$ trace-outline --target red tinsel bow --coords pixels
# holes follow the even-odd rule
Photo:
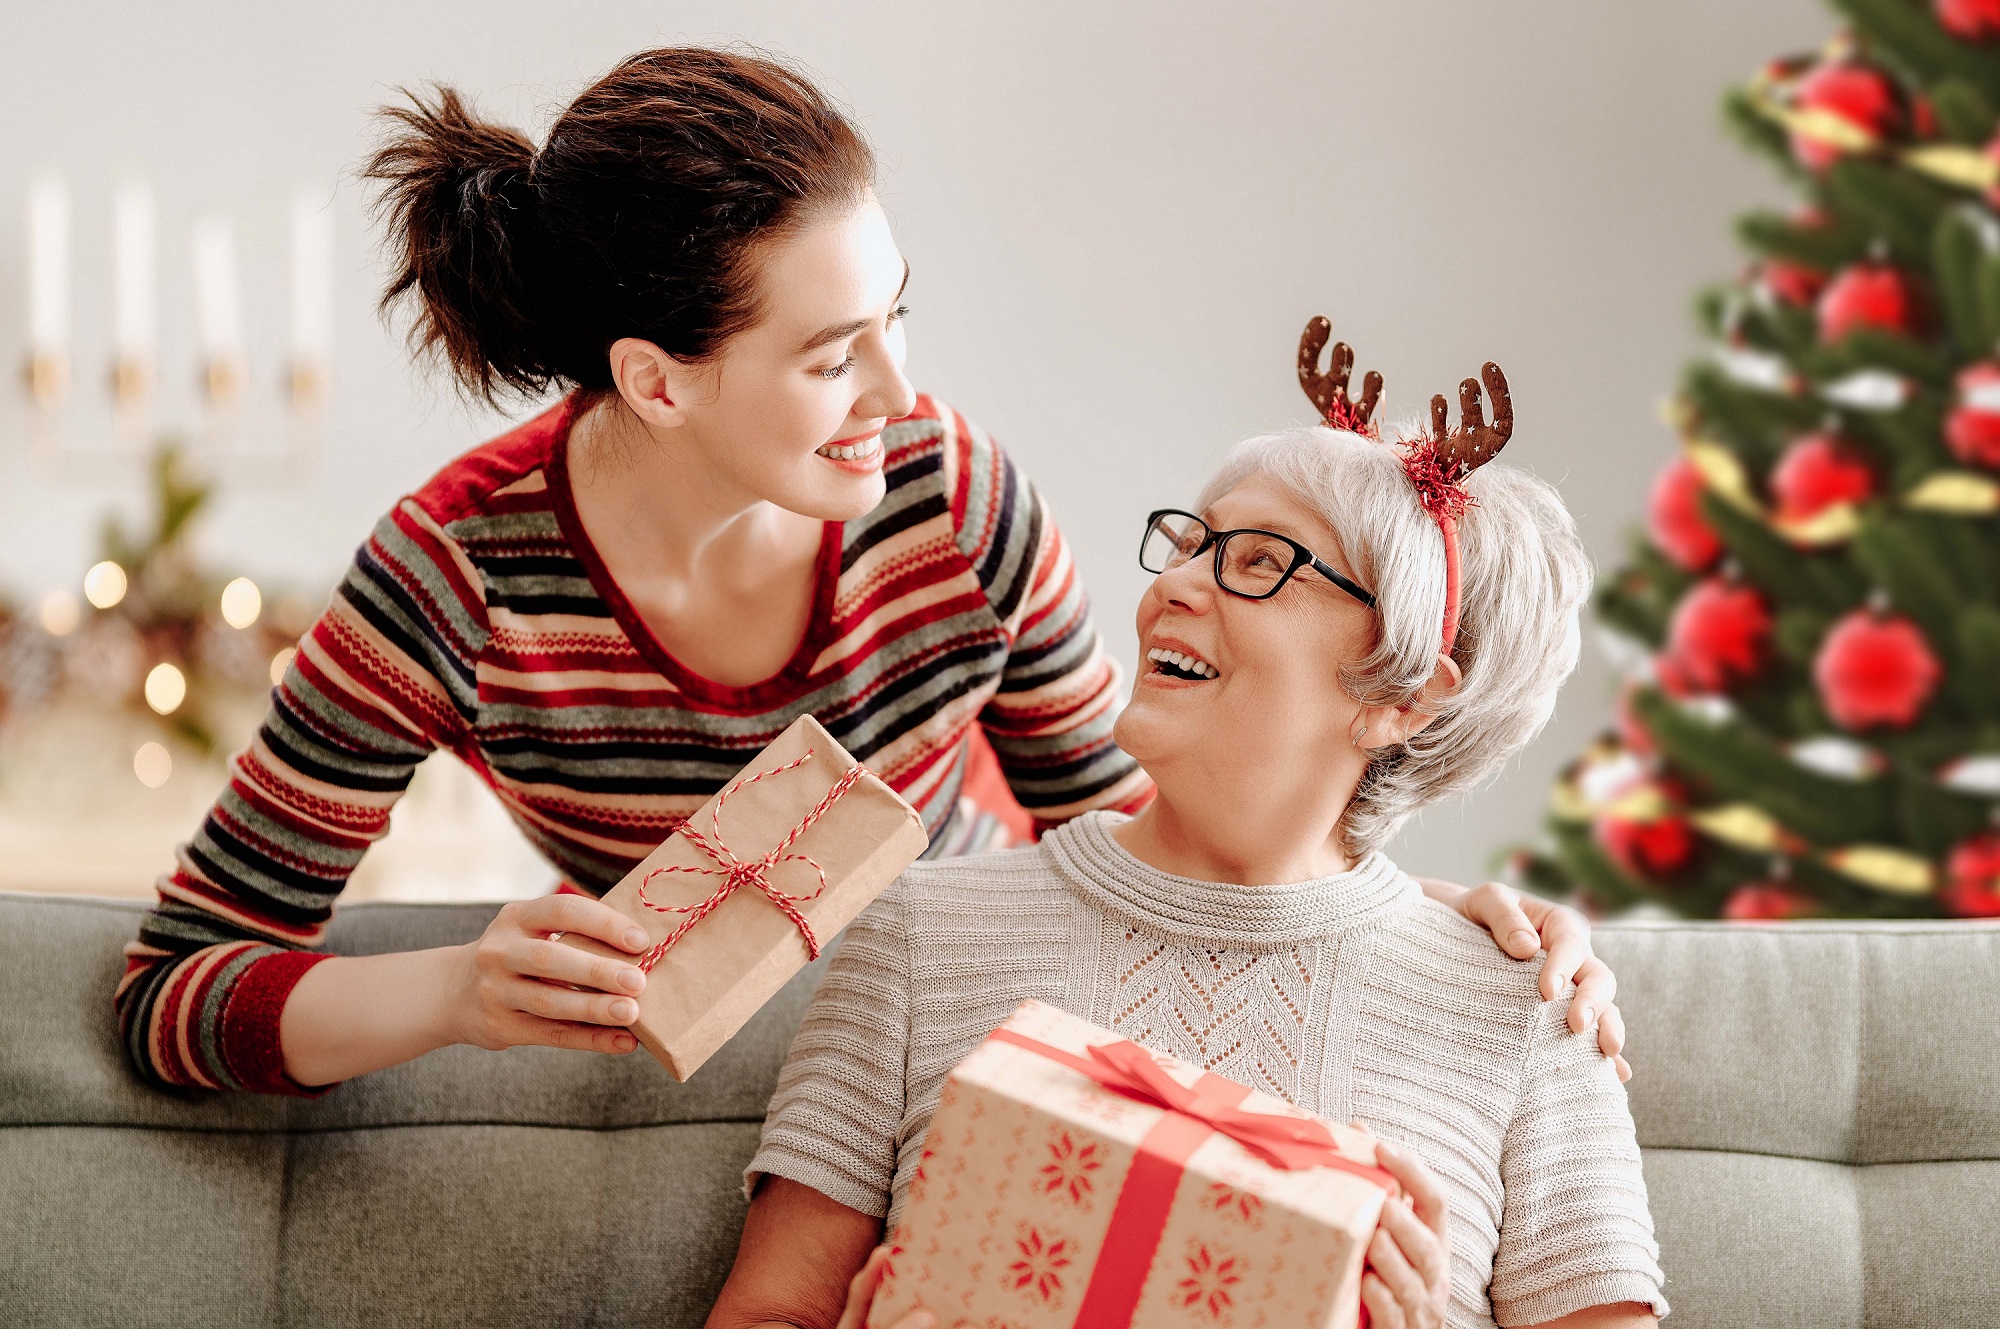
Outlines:
[[[1422,506],[1435,522],[1458,521],[1477,500],[1460,484],[1467,472],[1461,463],[1441,457],[1434,438],[1420,434],[1400,442],[1403,468]]]
[[[718,796],[711,811],[710,835],[684,824],[677,833],[700,850],[717,866],[710,868],[671,866],[651,870],[637,890],[641,905],[658,912],[688,915],[667,937],[649,950],[636,964],[649,973],[661,957],[691,929],[739,889],[748,886],[760,891],[792,921],[805,941],[811,959],[817,959],[821,947],[808,921],[797,906],[818,898],[829,885],[823,867],[807,855],[787,852],[790,846],[863,776],[865,768],[857,764],[845,772],[823,797],[766,855],[748,862],[735,856],[720,832],[719,817],[728,796],[738,788],[796,769],[810,760],[814,754],[809,748],[803,756],[782,766],[731,781]],[[723,877],[723,883],[708,897],[696,905],[680,907],[655,904],[646,897],[646,888],[655,877],[675,873]],[[791,895],[780,890],[769,880],[769,869],[784,861],[800,861],[813,869],[819,880],[819,888],[807,894]]]

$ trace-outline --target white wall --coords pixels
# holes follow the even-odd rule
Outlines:
[[[0,311],[19,309],[26,182],[37,169],[61,169],[76,191],[79,257],[97,269],[82,295],[101,301],[109,190],[131,171],[149,175],[161,194],[168,336],[185,336],[187,223],[201,210],[233,210],[245,229],[253,327],[281,328],[282,208],[295,183],[323,183],[339,218],[336,386],[323,460],[302,482],[231,486],[205,538],[217,558],[270,579],[329,584],[381,508],[498,424],[414,373],[371,309],[380,273],[352,170],[370,143],[369,110],[401,82],[451,80],[492,113],[538,131],[561,102],[621,54],[659,43],[745,39],[792,55],[854,108],[881,151],[884,195],[912,265],[911,376],[996,431],[1046,491],[1065,525],[1115,651],[1131,662],[1135,522],[1150,505],[1188,498],[1211,461],[1236,437],[1309,416],[1290,374],[1297,329],[1320,311],[1389,378],[1392,413],[1407,415],[1491,356],[1507,366],[1523,424],[1507,457],[1560,483],[1603,567],[1613,565],[1649,475],[1671,447],[1654,409],[1692,343],[1686,310],[1695,283],[1734,268],[1727,218],[1777,189],[1717,128],[1716,95],[1772,54],[1818,45],[1834,19],[1808,0],[1690,0],[1676,5],[1099,2],[587,5],[511,0],[166,6],[17,4],[0,70]],[[103,470],[52,477],[25,463],[11,367],[0,391],[0,586],[22,598],[73,580],[92,557],[99,514],[138,497],[136,477]],[[1473,878],[1495,846],[1535,831],[1552,771],[1604,720],[1606,683],[1593,660],[1543,739],[1494,792],[1433,813],[1404,836],[1399,855],[1410,868]],[[169,414],[191,410],[185,350],[169,346]],[[20,363],[20,318],[0,312],[0,366]]]

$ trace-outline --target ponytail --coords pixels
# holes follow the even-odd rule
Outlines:
[[[380,305],[385,314],[407,299],[417,305],[411,340],[419,354],[440,359],[466,389],[490,402],[512,392],[534,397],[559,384],[594,394],[612,390],[607,350],[619,337],[642,337],[688,363],[705,359],[757,317],[753,264],[757,243],[793,231],[821,206],[860,199],[872,183],[873,157],[855,127],[803,76],[767,58],[696,48],[663,48],[630,57],[578,97],[558,118],[541,152],[520,132],[479,121],[451,87],[381,110],[390,133],[362,174],[383,187],[375,208],[386,224],[393,276]]]
[[[431,102],[407,92],[411,105],[384,108],[382,116],[399,127],[369,161],[363,176],[386,186],[376,205],[393,239],[395,274],[380,303],[385,314],[414,290],[418,313],[411,337],[418,352],[441,359],[461,382],[490,401],[502,387],[528,394],[543,392],[555,376],[534,344],[535,324],[521,252],[531,199],[535,147],[517,131],[477,121],[454,89],[440,87]]]

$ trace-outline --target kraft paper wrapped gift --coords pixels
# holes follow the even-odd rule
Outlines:
[[[1322,1121],[1276,1099],[1147,1049],[1041,1003],[1029,1001],[951,1073],[942,1094],[867,1324],[882,1329],[921,1304],[950,1329],[1044,1329],[1237,1325],[1295,1329],[1351,1329],[1363,1321],[1358,1292],[1365,1252],[1395,1180],[1376,1165],[1372,1136]]]
[[[811,715],[801,716],[603,898],[648,931],[655,947],[638,961],[651,972],[631,1031],[677,1080],[685,1081],[806,963],[923,852],[929,842],[920,817],[901,797],[847,753]],[[572,933],[560,939],[590,953],[630,960],[631,956]]]

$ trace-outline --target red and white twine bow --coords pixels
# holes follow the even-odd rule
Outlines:
[[[656,912],[687,915],[668,936],[650,949],[636,964],[647,973],[690,930],[740,888],[748,886],[761,892],[794,923],[804,940],[811,958],[817,959],[821,947],[811,927],[798,906],[818,898],[829,886],[823,867],[808,855],[787,852],[792,844],[860,780],[866,769],[858,763],[847,770],[809,812],[768,852],[756,860],[740,860],[722,837],[718,820],[728,796],[737,789],[804,766],[814,755],[810,748],[803,756],[782,766],[732,780],[717,797],[711,811],[711,828],[708,834],[684,824],[677,833],[700,850],[716,865],[712,867],[671,866],[651,869],[638,889],[639,903]],[[656,877],[677,874],[723,877],[722,884],[707,898],[691,907],[656,904],[646,897],[646,889]],[[812,868],[819,880],[818,889],[806,894],[786,894],[770,880],[769,871],[780,862],[798,861]]]

